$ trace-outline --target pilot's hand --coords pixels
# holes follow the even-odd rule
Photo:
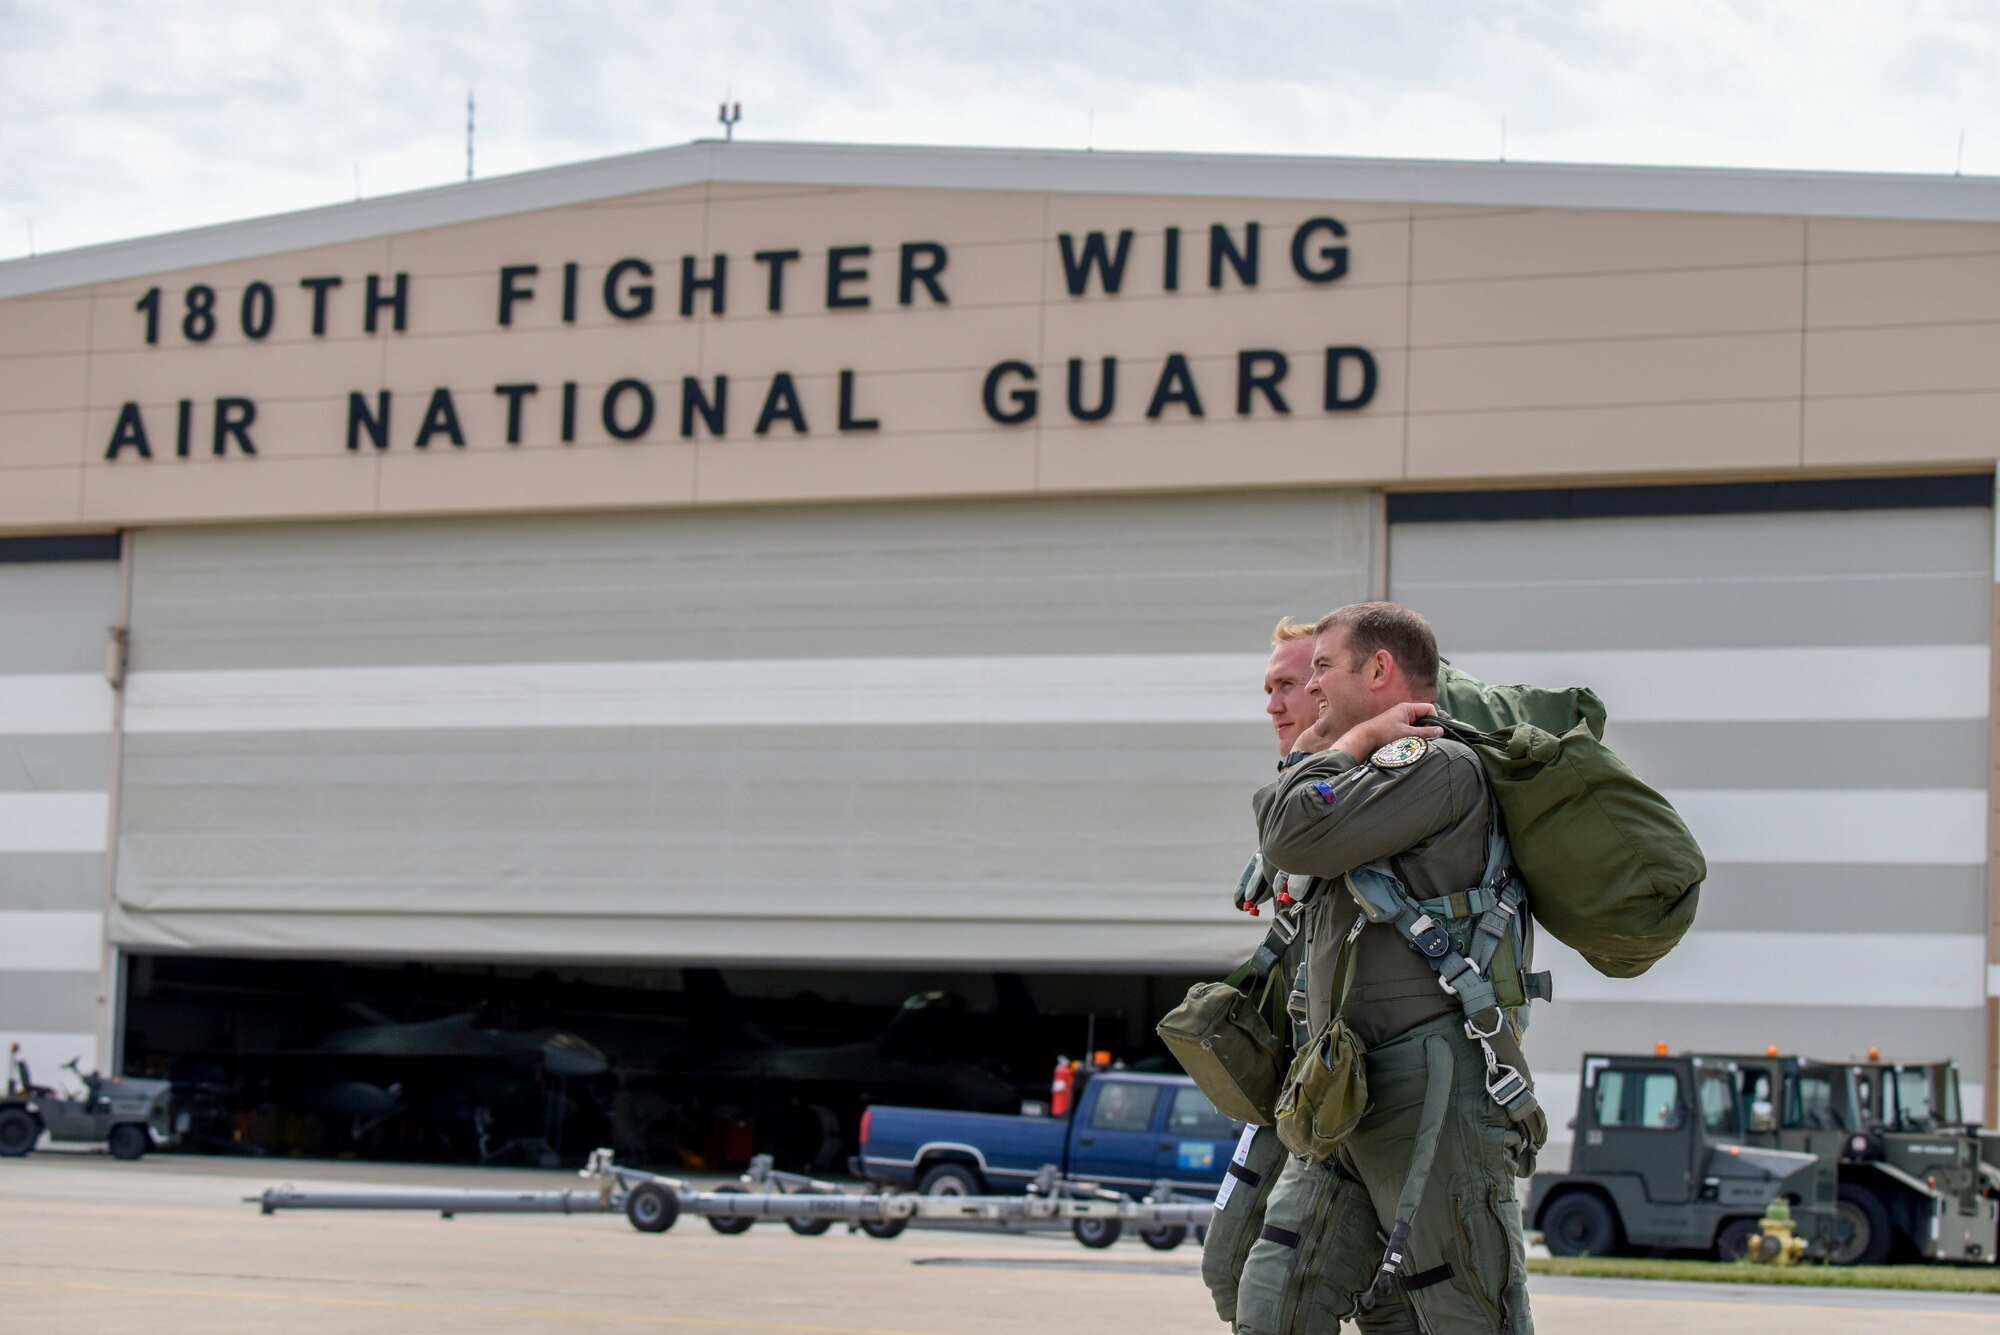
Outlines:
[[[1350,728],[1334,743],[1334,747],[1360,759],[1365,759],[1384,746],[1402,737],[1442,737],[1444,729],[1435,722],[1436,706],[1430,702],[1412,701],[1396,705],[1374,718]]]

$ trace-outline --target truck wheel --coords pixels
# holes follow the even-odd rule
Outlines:
[[[1072,1231],[1078,1242],[1087,1248],[1098,1249],[1108,1248],[1117,1242],[1122,1234],[1122,1221],[1116,1218],[1084,1217],[1074,1221]]]
[[[632,1189],[627,1196],[625,1210],[628,1220],[637,1231],[649,1233],[662,1233],[670,1229],[677,1220],[680,1210],[678,1199],[669,1189],[657,1183],[647,1181]]]
[[[1545,1244],[1553,1256],[1609,1256],[1616,1251],[1618,1239],[1618,1220],[1611,1206],[1597,1195],[1584,1191],[1571,1191],[1558,1197],[1544,1209],[1542,1223]]]
[[[108,1139],[108,1150],[114,1158],[130,1161],[141,1158],[150,1147],[150,1139],[145,1129],[135,1124],[122,1124],[113,1128]]]
[[[892,1239],[901,1235],[909,1226],[910,1218],[895,1218],[893,1219],[865,1220],[859,1222],[859,1229],[869,1237],[885,1240]]]
[[[787,1217],[785,1221],[788,1227],[798,1236],[811,1237],[823,1235],[833,1227],[833,1220],[822,1218],[796,1217]]]
[[[0,1154],[9,1157],[20,1157],[29,1153],[39,1136],[39,1128],[31,1115],[19,1108],[8,1108],[0,1111]]]
[[[1732,1262],[1753,1258],[1749,1256],[1751,1240],[1761,1232],[1759,1220],[1747,1218],[1735,1218],[1725,1222],[1719,1230],[1715,1241],[1715,1251],[1719,1261]]]
[[[711,1215],[706,1217],[709,1225],[717,1233],[727,1236],[739,1235],[748,1231],[757,1222],[753,1216],[733,1216]],[[716,1187],[716,1194],[743,1194],[743,1188],[731,1185]]]
[[[1844,1182],[1838,1188],[1835,1235],[1827,1254],[1830,1264],[1846,1266],[1883,1264],[1889,1256],[1894,1239],[1886,1209],[1874,1192],[1859,1184]]]
[[[1140,1240],[1150,1248],[1161,1251],[1171,1251],[1183,1244],[1190,1232],[1185,1225],[1165,1225],[1156,1228],[1141,1230],[1139,1234]]]
[[[943,1163],[933,1166],[922,1174],[918,1186],[923,1194],[935,1196],[960,1196],[981,1194],[983,1185],[977,1173],[966,1165],[955,1163]]]

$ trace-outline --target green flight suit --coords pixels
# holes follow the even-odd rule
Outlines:
[[[1203,1244],[1202,1274],[1222,1322],[1235,1324],[1239,1280],[1249,1251],[1264,1226],[1267,1206],[1287,1154],[1273,1126],[1247,1126],[1243,1130],[1216,1198],[1215,1211]],[[1274,998],[1278,1003],[1264,1013],[1289,1062],[1292,1053],[1294,1024],[1282,1006],[1303,956],[1303,939],[1286,949],[1272,973]]]
[[[1356,952],[1343,1014],[1368,1051],[1369,1110],[1355,1133],[1326,1166],[1287,1158],[1241,1280],[1235,1324],[1246,1335],[1320,1335],[1350,1318],[1361,1331],[1461,1334],[1532,1335],[1516,1174],[1531,1170],[1539,1134],[1516,1128],[1485,1091],[1483,1054],[1464,1033],[1462,1014],[1427,962],[1385,925],[1355,926],[1360,912],[1344,895],[1318,896],[1306,917],[1309,1020],[1315,1033],[1331,1019],[1333,965],[1342,948]],[[1296,874],[1335,879],[1369,862],[1386,861],[1416,898],[1438,897],[1477,886],[1485,871],[1490,795],[1476,755],[1459,742],[1433,738],[1410,763],[1382,767],[1333,750],[1302,761],[1253,798],[1266,863]],[[1430,1070],[1450,1065],[1449,1101],[1398,1279],[1368,1311],[1360,1303],[1374,1279],[1410,1168]]]

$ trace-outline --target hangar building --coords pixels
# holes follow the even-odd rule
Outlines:
[[[1051,1048],[1144,1050],[1152,1019],[1189,981],[1239,961],[1260,934],[1228,902],[1251,839],[1245,800],[1275,756],[1258,688],[1273,622],[1384,594],[1428,613],[1451,660],[1486,678],[1595,686],[1610,706],[1610,741],[1689,816],[1713,866],[1695,932],[1645,978],[1609,981],[1544,939],[1558,1000],[1538,1010],[1529,1046],[1560,1138],[1583,1048],[1715,1047],[1955,1056],[1973,1116],[1995,1097],[1994,471],[2000,436],[2000,181],[1977,179],[1357,160],[705,143],[0,264],[0,1032],[45,1072],[73,1055],[132,1071],[310,1048],[329,1011],[416,1020],[463,1003],[559,1024],[636,1063],[668,1014],[685,1030],[754,997],[779,1046],[866,1040],[908,994],[956,996],[948,1030],[989,1035],[1032,1013]]]

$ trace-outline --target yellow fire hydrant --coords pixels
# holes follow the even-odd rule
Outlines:
[[[1759,1231],[1751,1236],[1744,1252],[1744,1259],[1755,1263],[1788,1266],[1797,1264],[1804,1256],[1806,1243],[1795,1235],[1793,1218],[1787,1201],[1781,1196],[1774,1199],[1759,1222]]]

